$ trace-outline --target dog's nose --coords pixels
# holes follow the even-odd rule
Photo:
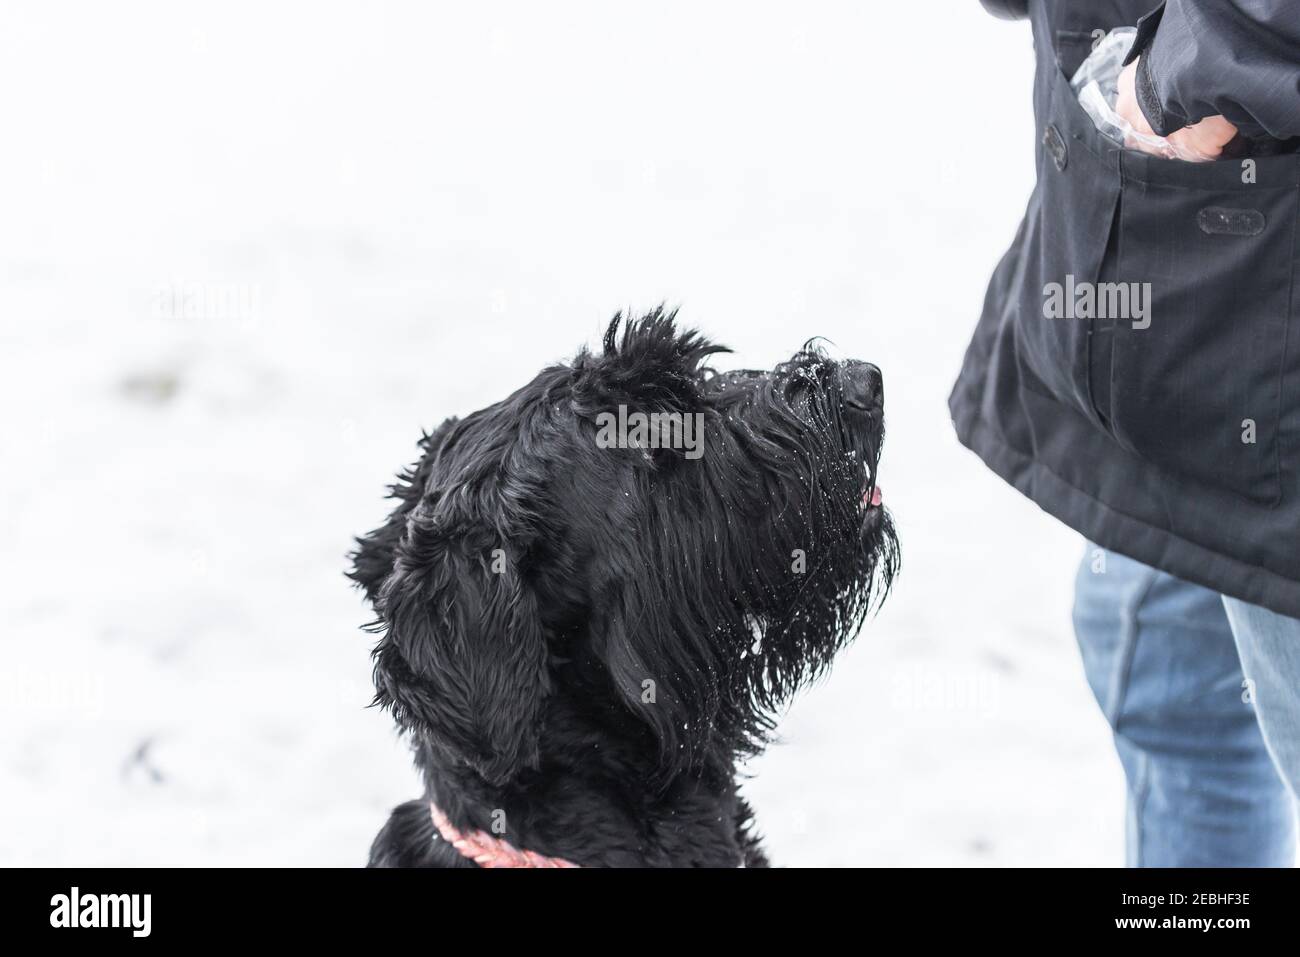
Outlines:
[[[846,404],[865,412],[877,412],[883,408],[883,377],[880,369],[873,364],[856,360],[851,360],[846,364],[844,392]]]

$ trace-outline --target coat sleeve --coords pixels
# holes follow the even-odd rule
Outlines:
[[[1138,102],[1155,132],[1164,135],[1209,116],[1222,114],[1248,137],[1286,139],[1300,135],[1300,2],[1296,0],[1167,0],[1138,23],[1138,35],[1128,59],[1139,58],[1136,82]]]
[[[988,13],[1000,19],[1007,20],[1016,20],[1028,18],[1028,0],[981,0],[982,5]]]

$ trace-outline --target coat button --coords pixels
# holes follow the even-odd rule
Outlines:
[[[1064,171],[1068,162],[1068,153],[1066,145],[1055,125],[1049,124],[1045,129],[1043,137],[1043,143],[1051,157],[1058,171]]]

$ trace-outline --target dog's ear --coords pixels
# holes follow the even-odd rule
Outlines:
[[[390,497],[398,502],[384,524],[367,534],[356,539],[356,549],[348,555],[352,566],[346,576],[361,588],[372,605],[377,603],[381,587],[393,570],[395,552],[405,532],[409,515],[422,497],[446,436],[452,431],[458,420],[454,417],[446,420],[431,434],[423,435],[419,443],[422,454],[420,461],[398,475],[397,481],[389,489]]]
[[[478,413],[463,420],[451,419],[421,443],[426,452],[418,466],[403,475],[393,490],[398,505],[385,524],[360,541],[351,577],[365,588],[379,617],[373,628],[382,635],[373,652],[376,702],[389,709],[400,726],[419,735],[451,759],[467,763],[492,783],[501,783],[536,760],[539,716],[549,683],[546,646],[535,593],[519,567],[536,536],[534,503],[537,493],[518,468],[508,469],[510,431],[487,414]]]
[[[376,701],[391,711],[399,725],[422,736],[453,759],[465,762],[492,784],[502,784],[523,768],[536,765],[539,719],[549,687],[546,646],[535,595],[518,571],[520,541],[499,540],[472,532],[449,530],[426,501],[411,512],[404,535],[396,547],[394,565],[378,596],[383,635],[374,652]]]

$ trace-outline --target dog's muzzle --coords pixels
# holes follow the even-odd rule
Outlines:
[[[882,494],[876,480],[883,436],[883,377],[880,369],[871,363],[850,359],[843,368],[842,392],[846,415],[863,445],[864,470],[862,503],[865,509],[879,508],[882,503]]]

